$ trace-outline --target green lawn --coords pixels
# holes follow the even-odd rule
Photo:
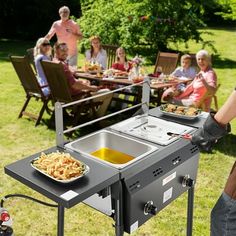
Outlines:
[[[0,105],[1,112],[0,121],[0,170],[0,196],[13,193],[23,193],[37,198],[49,202],[49,200],[4,174],[4,166],[15,161],[55,145],[55,132],[47,128],[47,126],[42,124],[35,128],[34,123],[26,118],[16,119],[24,100],[24,92],[12,67],[7,58],[8,54],[22,55],[26,48],[32,47],[34,43],[29,42],[7,41],[0,40]],[[216,146],[212,154],[201,154],[195,197],[194,227],[193,236],[204,236],[209,235],[209,217],[211,209],[219,196],[222,190],[231,166],[234,161],[236,154],[236,135],[230,134],[219,142]],[[57,224],[57,213],[55,209],[42,206],[30,201],[21,199],[10,199],[5,205],[13,216],[15,235],[20,236],[55,236]],[[221,86],[217,94],[220,107],[235,87],[236,69],[235,44],[236,36],[236,28],[230,28],[228,29],[210,29],[211,34],[205,34],[204,38],[213,42],[217,52],[214,56],[213,66],[217,73],[219,82]],[[185,235],[186,228],[185,224],[186,218],[187,193],[183,195],[136,231],[133,235],[140,236],[180,236]],[[113,220],[82,204],[66,210],[65,235],[70,236],[91,235],[106,236],[114,235]],[[190,43],[188,50],[181,45],[177,46],[179,50],[195,53],[201,48],[201,44]],[[232,133],[236,134],[236,120],[232,124]],[[36,111],[39,107],[37,102],[33,102],[32,105]],[[211,48],[207,48],[212,53],[214,53]],[[171,47],[176,48],[176,44]]]

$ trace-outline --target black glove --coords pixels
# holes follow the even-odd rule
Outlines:
[[[202,128],[201,128],[193,134],[192,139],[192,143],[195,144],[202,150],[209,152],[212,150],[212,145],[217,142],[217,140],[225,135],[231,131],[231,129],[230,124],[228,124],[224,127],[219,124],[214,118],[214,114],[212,113],[210,113],[210,114],[206,120]]]

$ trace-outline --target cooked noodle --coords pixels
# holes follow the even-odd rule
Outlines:
[[[77,177],[83,174],[85,169],[85,165],[79,161],[72,157],[71,157],[69,153],[53,152],[49,154],[42,153],[39,159],[35,160],[33,163],[34,166],[45,173],[58,180],[68,180],[72,178]]]

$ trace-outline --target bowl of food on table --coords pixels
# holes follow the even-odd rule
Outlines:
[[[102,68],[100,64],[91,62],[86,62],[84,66],[84,71],[89,73],[96,74],[102,72]]]

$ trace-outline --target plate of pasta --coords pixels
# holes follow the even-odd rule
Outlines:
[[[40,156],[36,158],[31,161],[31,166],[36,170],[48,177],[58,182],[63,183],[70,183],[77,180],[82,177],[86,175],[89,171],[89,166],[71,156],[69,153],[60,152],[58,151],[59,152],[54,152],[47,154],[43,153],[42,152]]]

